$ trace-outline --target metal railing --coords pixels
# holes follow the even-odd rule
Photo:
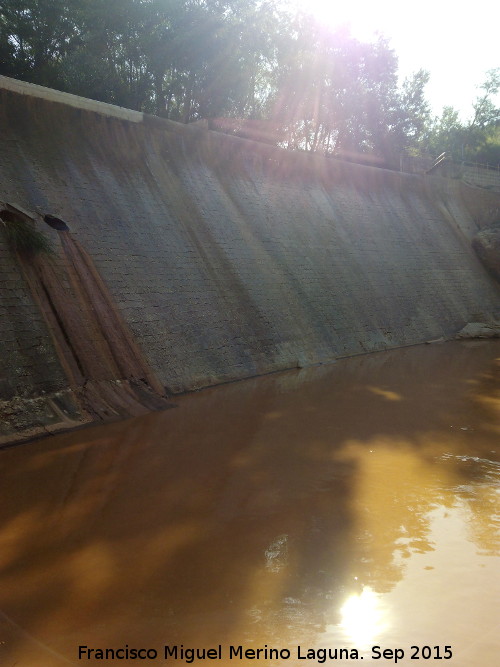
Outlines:
[[[436,158],[433,165],[426,171],[426,173],[430,173],[431,172],[441,164],[446,161],[448,160],[448,158],[446,152],[444,152]]]
[[[456,165],[462,165],[476,168],[477,169],[484,169],[500,173],[500,163],[495,164],[485,163],[481,163],[476,161],[464,160],[455,160],[449,153],[445,152],[438,156],[416,149],[404,149],[401,154],[401,158],[400,162],[401,166],[401,171],[403,171],[404,161],[410,161],[420,162],[428,161],[431,165],[428,169],[429,172],[445,159]]]

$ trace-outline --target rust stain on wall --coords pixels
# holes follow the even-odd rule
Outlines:
[[[20,262],[29,284],[49,326],[62,364],[67,374],[69,382],[84,410],[95,419],[108,419],[114,416],[140,415],[152,409],[166,408],[169,404],[164,399],[164,389],[149,368],[119,313],[105,285],[94,266],[91,258],[68,231],[59,231],[65,263],[58,266],[50,258],[40,255],[29,261],[20,254]]]
[[[144,414],[150,411],[172,407],[165,397],[165,391],[149,367],[121,316],[104,282],[97,271],[91,258],[78,241],[74,240],[67,228],[58,232],[61,254],[38,252],[17,248],[12,251],[48,327],[58,358],[65,373],[82,421],[97,421]],[[35,221],[25,212],[7,204],[3,212],[4,224],[16,224],[16,220],[35,229]],[[74,425],[75,420],[68,419],[52,400],[51,408],[59,414],[66,426]]]

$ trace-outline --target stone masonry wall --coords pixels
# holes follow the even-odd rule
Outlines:
[[[500,316],[500,291],[471,250],[469,239],[500,201],[487,191],[484,202],[462,184],[439,177],[404,174],[307,155],[293,154],[260,144],[162,120],[109,107],[68,96],[0,77],[0,201],[19,205],[37,217],[38,225],[58,247],[58,235],[40,217],[48,213],[62,218],[93,261],[140,348],[162,384],[172,393],[290,367],[328,361],[337,357],[417,343],[455,333],[470,319],[489,319]],[[1,398],[59,390],[66,384],[47,329],[0,234],[0,332],[2,343]]]

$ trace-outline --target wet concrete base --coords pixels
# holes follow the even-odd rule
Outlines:
[[[498,601],[500,594],[500,340],[457,342],[403,349],[340,361],[330,366],[293,371],[218,387],[178,398],[177,409],[53,437],[1,451],[2,481],[0,489],[0,664],[45,667],[73,664],[189,664],[190,648],[217,652],[193,661],[199,665],[303,665],[328,664],[395,664],[395,650],[402,650],[397,665],[414,665],[416,650],[424,663],[492,667],[498,663]],[[149,649],[150,659],[102,659],[96,650]],[[279,656],[255,658],[252,650],[279,649]],[[393,651],[392,658],[376,656],[379,650]]]
[[[155,392],[146,383],[132,380],[101,380],[99,381],[86,381],[84,385],[46,395],[33,398],[14,397],[11,401],[0,401],[0,447],[7,446],[34,438],[74,429],[97,422],[106,423],[130,417],[147,414],[153,410],[164,410],[172,408],[175,404]]]
[[[82,413],[71,389],[65,390],[33,398],[17,396],[8,401],[0,401],[0,447],[63,430],[68,430],[91,420]]]

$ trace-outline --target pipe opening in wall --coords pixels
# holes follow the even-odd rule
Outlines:
[[[58,231],[69,231],[68,225],[61,219],[55,216],[48,214],[46,214],[43,219],[50,227]]]

